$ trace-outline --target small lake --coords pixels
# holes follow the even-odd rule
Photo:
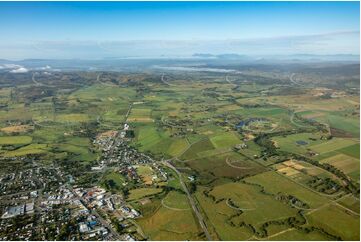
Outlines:
[[[295,142],[299,145],[307,145],[308,143],[308,142],[301,140],[299,140]]]

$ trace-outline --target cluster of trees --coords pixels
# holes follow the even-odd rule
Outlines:
[[[354,194],[359,195],[360,191],[360,189],[358,185],[347,176],[347,175],[337,168],[327,163],[320,163],[319,161],[313,160],[303,156],[295,154],[292,154],[293,158],[296,159],[309,163],[315,166],[319,167],[328,171],[336,176],[342,180],[346,183],[345,187],[346,189]]]
[[[294,228],[299,231],[303,232],[307,234],[312,232],[317,231],[325,235],[331,240],[342,240],[341,237],[331,234],[324,230],[324,229],[313,226],[306,226],[306,222],[307,222],[304,216],[302,211],[299,211],[296,216],[287,218],[282,220],[276,220],[268,221],[264,223],[257,229],[251,224],[248,224],[243,221],[242,221],[237,225],[240,227],[244,227],[248,229],[251,233],[256,235],[257,237],[264,238],[268,236],[268,232],[267,228],[272,225],[276,225],[280,226],[285,225],[289,227]],[[232,222],[231,221],[231,226],[235,227],[236,225]]]
[[[117,232],[121,234],[123,233],[124,228],[117,218],[113,216],[110,217],[111,223],[114,227]]]
[[[276,199],[282,201],[282,202],[297,206],[298,207],[307,209],[311,207],[306,203],[302,201],[296,197],[292,195],[284,194],[280,193],[276,195]]]
[[[300,116],[296,113],[295,112],[294,117],[295,117],[300,120],[304,123],[308,124],[313,127],[314,127],[319,131],[326,133],[328,133],[328,127],[324,124],[318,122],[314,120],[307,119]],[[331,137],[329,136],[326,138],[330,139]]]
[[[113,179],[107,179],[104,181],[104,185],[106,189],[111,191],[112,190],[118,190],[119,188],[119,187]]]
[[[238,212],[228,217],[226,221],[227,224],[233,227],[234,227],[238,226],[232,221],[233,219],[238,217],[243,214],[243,211],[239,210],[240,211],[236,211]],[[253,229],[252,225],[248,225],[251,226]]]
[[[233,200],[229,198],[228,201],[229,205],[236,208],[239,208],[239,206],[233,202]]]
[[[346,183],[345,188],[349,191],[357,195],[359,194],[360,190],[357,184],[356,184],[345,174],[337,168],[329,164],[325,163],[319,163],[321,162],[306,157],[301,155],[279,150],[275,147],[271,139],[272,136],[288,135],[296,133],[305,132],[304,130],[292,130],[290,131],[283,131],[270,134],[261,134],[254,139],[255,143],[264,148],[264,152],[265,156],[274,156],[272,155],[287,156],[293,158],[297,160],[303,161],[308,163],[326,170],[335,175],[341,179]]]
[[[324,193],[332,194],[334,193],[342,188],[342,186],[337,183],[330,178],[326,178],[316,177],[315,178],[307,182],[307,185],[311,187],[312,188]]]
[[[69,220],[68,221],[61,225],[59,232],[60,233],[56,236],[56,240],[64,241],[66,240],[70,240],[70,236],[75,234],[77,231],[77,223],[75,219],[75,218]]]
[[[202,191],[204,192],[202,193],[208,198],[212,199],[213,202],[216,202],[216,200],[215,196],[214,196],[211,194],[210,193],[213,189],[214,188],[207,190]]]

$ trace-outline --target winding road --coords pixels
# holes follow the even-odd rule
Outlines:
[[[295,73],[292,73],[290,77],[290,80],[293,84],[301,86],[300,84],[293,80],[293,78],[295,75]]]
[[[226,205],[231,208],[233,209],[243,211],[241,210],[246,210],[251,211],[249,210],[254,210],[257,208],[242,208],[236,207],[230,204],[229,201],[231,199],[227,199],[226,201]]]
[[[35,79],[35,74],[37,73],[33,73],[32,78],[33,83],[34,81],[35,86],[41,87],[39,86],[50,87],[56,87],[54,85],[50,85],[41,83],[39,82]]]
[[[245,167],[237,166],[232,164],[228,157],[226,159],[227,166],[228,165],[231,167],[238,169],[245,170],[252,169],[255,167]]]
[[[299,127],[309,127],[306,125],[298,124],[294,121],[294,117],[296,113],[294,112],[293,111],[290,117],[290,122],[295,125]]]
[[[169,206],[165,204],[164,199],[162,199],[161,202],[162,206],[163,206],[168,209],[176,211],[186,211],[191,209],[189,208],[182,209],[180,208],[174,208]]]
[[[228,75],[227,74],[225,79],[227,83],[228,82],[230,84],[235,84],[233,83],[228,79]]]
[[[96,82],[97,82],[103,85],[113,87],[117,87],[117,85],[116,84],[112,84],[106,83],[102,81],[100,81],[100,76],[103,74],[101,73],[97,75]]]
[[[169,86],[175,86],[175,85],[168,82],[164,79],[165,74],[163,73],[161,77],[161,81],[165,84]]]

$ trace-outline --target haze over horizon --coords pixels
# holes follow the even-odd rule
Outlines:
[[[115,57],[184,57],[191,56],[195,53],[207,53],[214,54],[233,53],[254,56],[306,54],[321,55],[333,55],[344,54],[359,55],[360,28],[359,23],[359,2],[196,2],[158,2],[154,3],[138,2],[40,2],[33,3],[18,2],[0,2],[0,18],[2,33],[0,44],[0,59],[17,59],[38,58],[61,59],[65,58],[90,59],[97,59]]]

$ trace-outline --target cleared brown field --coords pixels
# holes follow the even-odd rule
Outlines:
[[[154,119],[146,117],[130,117],[132,118],[128,118],[127,121],[130,122],[154,122]]]
[[[299,173],[299,171],[291,167],[283,167],[285,168],[281,168],[277,170],[279,172],[286,175],[287,176],[291,176],[295,175]]]
[[[5,127],[1,129],[0,130],[6,133],[17,133],[26,132],[30,130],[34,129],[34,127],[29,125],[14,125],[16,126],[11,126]]]

